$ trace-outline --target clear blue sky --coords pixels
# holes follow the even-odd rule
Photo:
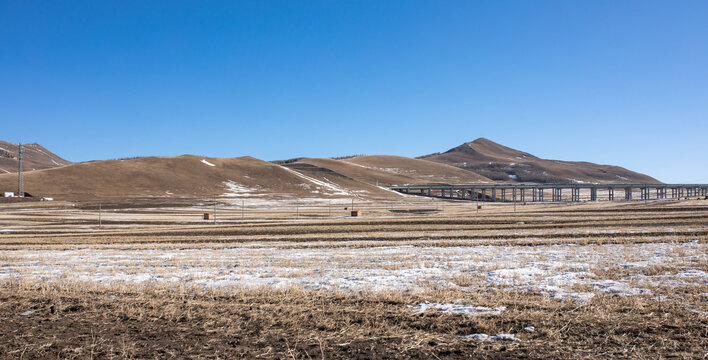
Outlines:
[[[329,1],[56,1],[2,0],[0,12],[0,140],[38,142],[71,161],[146,155],[177,155],[187,153],[224,157],[248,155],[267,160],[304,156],[323,157],[352,154],[387,154],[414,156],[445,150],[480,136],[546,158],[615,164],[648,174],[666,182],[708,182],[708,1]]]

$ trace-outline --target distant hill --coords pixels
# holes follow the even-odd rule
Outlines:
[[[474,141],[466,143],[442,153],[432,154],[420,157],[422,159],[451,165],[486,177],[496,181],[505,182],[568,183],[661,183],[649,176],[628,170],[622,167],[607,165],[600,165],[588,162],[577,162],[541,159],[531,154],[513,149],[496,143],[484,138],[480,138]]]
[[[60,158],[37,144],[26,144],[24,185],[25,191],[35,196],[50,197],[69,200],[92,200],[104,198],[135,198],[216,197],[224,199],[250,199],[351,198],[385,199],[403,196],[384,188],[389,185],[490,183],[497,182],[547,182],[646,183],[660,183],[655,179],[617,166],[599,165],[587,162],[573,162],[541,159],[533,155],[503,146],[486,139],[478,139],[438,154],[431,154],[418,159],[389,155],[355,156],[336,159],[300,158],[276,162],[269,162],[250,157],[217,158],[189,155],[170,157],[151,157],[72,163]],[[0,141],[0,191],[15,191],[17,187],[16,145]]]
[[[56,155],[37,143],[23,144],[23,169],[26,171],[38,170],[52,168],[71,164],[72,163]],[[3,141],[0,141],[0,174],[15,173],[18,171],[18,162],[17,158],[18,152],[18,145]]]
[[[324,159],[302,158],[284,166],[299,168],[304,171],[308,171],[308,167],[320,170],[311,170],[315,172],[325,169],[359,182],[370,184],[378,184],[382,186],[410,184],[449,184],[491,182],[491,180],[473,173],[449,165],[423,160],[397,156],[381,155],[359,156],[339,160],[333,159]]]
[[[25,190],[32,195],[71,200],[85,200],[105,198],[199,197],[213,197],[236,199],[246,198],[303,197],[348,197],[366,195],[374,197],[398,196],[390,191],[371,186],[343,176],[325,175],[326,179],[312,177],[297,169],[292,169],[250,157],[214,158],[188,155],[173,157],[154,157],[84,162],[56,168],[26,172],[24,176]],[[16,188],[16,176],[11,174],[0,175],[0,191],[11,191]]]

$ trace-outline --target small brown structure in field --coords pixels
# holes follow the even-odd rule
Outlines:
[[[214,214],[209,212],[205,213],[204,212],[203,219],[206,220],[214,220],[215,218]]]
[[[362,211],[360,210],[352,210],[351,212],[351,216],[353,217],[357,217],[362,215]]]

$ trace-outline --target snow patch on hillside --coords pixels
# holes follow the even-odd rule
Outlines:
[[[222,182],[227,188],[228,192],[222,194],[222,196],[231,197],[258,196],[252,193],[258,192],[262,189],[258,186],[254,187],[249,187],[245,185],[229,180]]]
[[[303,179],[304,179],[316,185],[318,189],[312,191],[319,191],[316,193],[321,193],[325,195],[340,195],[349,196],[356,195],[328,181],[321,181],[286,167],[281,167],[284,169]],[[329,193],[325,192],[321,190],[331,191]]]
[[[209,166],[214,167],[217,165],[211,163],[204,159],[202,159],[201,162]]]

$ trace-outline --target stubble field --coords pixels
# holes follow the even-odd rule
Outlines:
[[[364,212],[361,218],[349,218],[350,201],[333,202],[218,204],[216,223],[200,219],[203,212],[212,210],[207,200],[197,205],[102,203],[100,228],[97,204],[21,203],[3,205],[0,220],[0,351],[4,358],[359,358],[587,358],[610,357],[655,358],[705,358],[708,349],[708,201],[559,204],[483,204],[481,211],[471,202],[424,201],[407,198],[398,202],[353,204]]]

